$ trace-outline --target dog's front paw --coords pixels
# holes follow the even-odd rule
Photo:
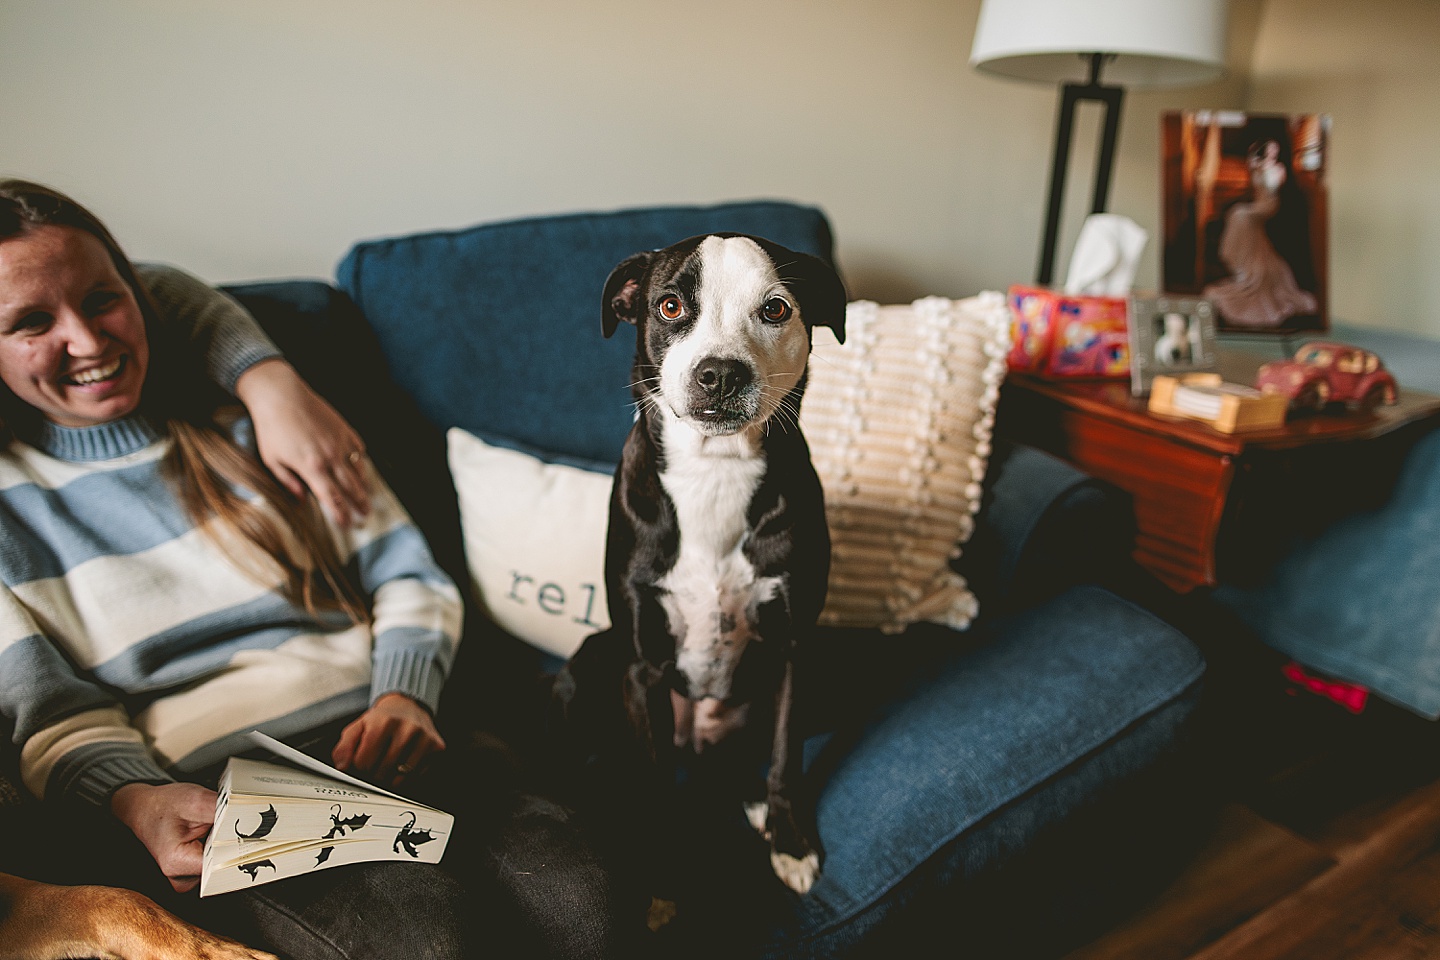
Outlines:
[[[776,875],[787,887],[800,894],[808,893],[819,874],[819,854],[813,851],[799,858],[772,850],[771,855],[772,867]]]
[[[744,804],[744,811],[747,820],[752,827],[762,838],[769,839],[769,832],[767,827],[768,805],[763,801]]]
[[[798,893],[803,894],[809,891],[820,872],[820,855],[813,845],[805,841],[787,807],[783,813],[772,818],[769,802],[757,802],[744,804],[744,812],[751,826],[771,845],[771,863],[775,874],[786,886]],[[795,853],[786,853],[777,848],[791,849]],[[772,823],[779,827],[779,832],[772,828]]]

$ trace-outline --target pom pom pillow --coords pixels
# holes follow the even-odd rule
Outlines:
[[[1002,294],[988,293],[964,300],[928,298],[909,305],[883,306],[860,300],[847,310],[847,343],[837,345],[827,328],[817,328],[801,419],[824,490],[832,540],[832,569],[822,624],[899,632],[912,622],[928,620],[963,629],[977,613],[976,599],[950,565],[971,533],[990,450],[991,429],[1008,347],[1009,317]],[[490,445],[457,428],[448,434],[450,464],[459,497],[465,548],[473,585],[487,612],[502,628],[546,651],[567,658],[587,635],[608,625],[603,566],[611,473],[543,461],[527,454]]]
[[[960,301],[930,297],[908,305],[882,306],[869,302],[852,302],[847,312],[845,345],[836,344],[826,328],[817,329],[809,367],[809,386],[801,408],[801,422],[824,488],[832,542],[832,564],[823,624],[898,632],[914,621],[936,621],[958,629],[968,626],[978,610],[976,598],[950,564],[972,532],[989,455],[996,401],[1006,367],[1010,320],[1003,295],[989,292]]]

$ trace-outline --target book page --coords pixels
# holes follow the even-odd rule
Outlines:
[[[423,806],[393,796],[366,785],[363,789],[359,786],[317,773],[298,769],[288,764],[232,757],[227,766],[226,788],[222,793],[232,805],[271,799],[330,802],[347,800],[382,804],[388,806]]]
[[[342,772],[279,741],[261,732],[252,730],[248,735],[251,742],[285,760],[326,777],[348,783],[368,792],[378,793],[408,804],[415,802],[404,797]]]

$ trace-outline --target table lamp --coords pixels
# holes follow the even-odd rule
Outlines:
[[[1076,106],[1082,100],[1096,100],[1106,105],[1104,130],[1101,138],[1091,212],[1105,212],[1119,127],[1124,86],[1139,88],[1199,84],[1217,78],[1223,70],[1226,24],[1226,0],[983,0],[969,62],[978,69],[1007,78],[1062,84],[1042,246],[1036,282],[1046,286],[1052,281],[1062,202]],[[1102,70],[1113,85],[1101,83]]]

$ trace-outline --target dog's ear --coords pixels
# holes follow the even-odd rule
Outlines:
[[[830,326],[838,343],[844,343],[847,294],[839,275],[829,263],[817,257],[791,251],[783,251],[783,255],[777,258],[777,266],[781,278],[799,300],[803,319],[810,326]]]
[[[604,287],[602,309],[602,328],[604,336],[608,338],[614,333],[620,320],[637,326],[645,308],[640,298],[640,282],[649,266],[652,256],[648,251],[630,256],[613,269]]]

